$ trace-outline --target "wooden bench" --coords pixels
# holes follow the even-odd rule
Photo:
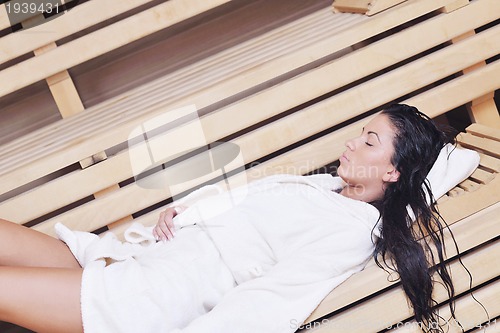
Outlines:
[[[149,0],[137,0],[116,2],[107,0],[99,2],[89,1],[83,3],[57,19],[43,23],[35,28],[17,33],[12,33],[2,38],[1,64],[33,51],[35,55],[3,70],[0,77],[4,83],[0,91],[0,97],[41,80],[58,81],[54,76],[88,60],[92,59],[194,16],[227,2],[227,0],[197,1],[182,2],[178,1],[166,2],[142,11],[132,16],[113,23],[112,18],[152,1]],[[55,42],[100,23],[107,25],[80,37],[71,40],[58,47]],[[40,24],[41,17],[35,16],[28,18],[35,22],[27,20],[19,23],[25,23],[28,27],[34,24]],[[2,15],[3,20],[0,24],[0,29],[8,28],[10,24]],[[50,32],[42,35],[35,33],[44,30]],[[1,10],[6,12],[4,3]],[[61,111],[66,112],[65,108],[61,106]],[[20,77],[19,73],[28,74]]]
[[[471,177],[440,199],[439,208],[455,235],[465,263],[474,276],[474,294],[488,310],[490,320],[500,315],[500,308],[495,297],[498,293],[499,176],[499,118],[492,94],[500,87],[500,65],[497,59],[500,47],[500,28],[492,22],[498,19],[499,2],[495,0],[476,0],[458,9],[453,0],[408,0],[370,17],[348,13],[333,13],[329,5],[244,40],[238,39],[225,49],[211,53],[144,84],[80,110],[70,105],[71,114],[58,121],[0,146],[0,217],[52,234],[55,222],[61,222],[75,229],[102,232],[110,230],[119,234],[133,221],[151,225],[168,203],[203,184],[220,183],[233,187],[271,174],[286,173],[302,174],[333,171],[347,139],[358,134],[367,120],[388,103],[399,101],[414,105],[430,116],[441,119],[458,114],[457,108],[466,105],[474,122],[460,138],[461,145],[481,151],[481,165]],[[354,275],[332,292],[308,319],[305,330],[327,332],[379,332],[394,324],[400,330],[413,330],[411,315],[402,291],[396,282],[389,282],[385,272],[370,262],[364,271]],[[229,141],[238,147],[240,158],[210,173],[162,190],[144,188],[134,171],[134,149],[145,144],[127,145],[133,130],[160,117],[168,117],[174,128],[157,126],[148,133],[152,142],[166,138],[188,143],[192,123],[202,129],[202,145]],[[111,45],[100,46],[98,52],[61,62],[71,51],[85,50],[103,34],[112,39],[114,28],[150,15],[152,9],[146,9],[35,57],[22,61],[0,71],[1,96],[22,96],[23,87],[48,78],[110,50]],[[484,312],[468,295],[468,277],[460,267],[449,239],[448,254],[458,294],[457,315],[468,328],[489,321]],[[78,20],[76,31],[63,31],[51,40],[31,37],[13,58],[51,43],[97,22],[80,23],[77,18],[96,1],[87,1],[59,18],[31,29],[48,28],[50,23],[63,28],[63,20]],[[178,20],[185,20],[224,1],[207,1],[192,11],[175,10]],[[167,174],[192,156],[175,155],[165,169],[149,177]],[[0,38],[1,51],[13,41],[16,33]],[[437,285],[436,294],[446,312],[446,297]],[[158,31],[166,27],[152,22],[147,31]],[[122,6],[139,6],[147,1],[126,1]],[[193,122],[176,116],[182,107]],[[110,8],[110,17],[121,13],[117,8]],[[117,41],[116,48],[133,41]],[[196,105],[197,113],[190,112],[189,105]],[[120,7],[123,13],[134,7]]]
[[[169,97],[194,91],[201,82],[190,80],[191,85],[183,90],[172,90],[171,86],[182,86],[193,74],[193,66],[186,66],[198,59],[208,58],[215,52],[247,39],[256,32],[264,32],[277,25],[269,15],[252,22],[261,1],[253,5],[237,4],[216,5],[228,1],[192,1],[188,4],[177,1],[165,2],[158,7],[150,0],[116,2],[105,0],[101,2],[92,1],[84,2],[59,18],[27,30],[6,35],[0,38],[0,76],[5,84],[0,95],[0,102],[4,119],[18,121],[28,128],[38,128],[37,123],[44,125],[89,109],[104,101],[120,107],[135,97],[133,88],[182,68],[182,73],[177,72],[137,92],[142,93],[147,89],[150,94],[157,95],[159,90],[173,92]],[[292,6],[293,13],[282,15],[284,4],[279,2],[270,7],[283,22],[295,17],[301,17],[318,7],[318,2],[308,0]],[[305,21],[294,26],[295,31],[274,31],[282,35],[281,52],[285,52],[283,42],[293,46],[294,40],[305,40],[304,36],[312,34]],[[258,49],[254,53],[255,59],[246,59],[242,64],[232,63],[246,69],[280,53],[280,48],[269,54],[258,54]],[[26,113],[26,109],[37,107],[37,113],[30,115],[31,122],[20,120],[9,114]],[[3,122],[0,144],[9,141],[16,136],[17,131],[4,139],[4,133],[12,129]],[[245,52],[250,47],[262,48],[263,40],[253,45],[242,45],[234,52]],[[241,25],[237,31],[230,26],[236,23],[226,16],[239,18]],[[207,59],[204,66],[195,66],[196,71],[205,70],[214,63]],[[117,41],[115,37],[117,30],[120,36],[133,35],[126,40]],[[158,13],[161,24],[156,24],[149,19]],[[12,80],[21,71],[24,75],[23,80]],[[80,49],[90,49],[75,59]],[[213,75],[204,77],[211,80],[221,79]],[[214,36],[209,41],[204,37],[205,33]],[[228,72],[211,73],[226,77]],[[25,97],[26,102],[19,102],[19,96]],[[220,55],[218,64],[225,59]],[[192,9],[187,12],[182,6]],[[45,79],[51,91],[46,88]],[[142,100],[146,100],[146,96],[141,95]],[[39,56],[30,56],[34,52]],[[207,12],[202,10],[213,8]]]

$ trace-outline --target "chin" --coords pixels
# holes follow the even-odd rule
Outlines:
[[[344,182],[349,183],[349,179],[350,177],[345,173],[343,168],[341,164],[337,170],[337,176],[339,176]]]
[[[345,184],[346,185],[350,186],[354,186],[355,182],[353,182],[353,179],[348,176],[342,174],[338,172],[337,175],[337,176],[341,178],[341,179]]]
[[[348,183],[348,179],[343,175],[339,172],[337,172],[337,176],[341,178],[345,183]]]

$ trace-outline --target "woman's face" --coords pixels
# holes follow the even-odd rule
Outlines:
[[[338,171],[338,175],[349,185],[371,190],[384,190],[384,182],[393,182],[398,180],[399,173],[390,162],[394,152],[393,141],[395,135],[395,131],[387,115],[379,114],[368,123],[363,129],[361,135],[346,142],[347,149],[340,158],[340,165]]]

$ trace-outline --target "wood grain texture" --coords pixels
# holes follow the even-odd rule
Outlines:
[[[147,3],[153,0],[123,0],[118,2],[111,0],[92,0],[79,5],[63,15],[54,20],[47,22],[40,26],[34,27],[29,30],[7,35],[0,39],[0,64],[56,41],[94,25],[107,20],[139,6]],[[0,20],[5,18],[0,13]],[[0,22],[0,29],[1,29],[3,22]],[[2,3],[0,12],[4,6]]]
[[[14,68],[10,67],[0,72],[0,81],[8,83],[0,86],[0,96],[6,95],[21,88],[96,57],[110,51],[139,39],[224,3],[229,0],[196,0],[188,3],[176,0],[172,0],[125,19],[73,41],[65,44],[50,52],[39,57],[28,59]]]

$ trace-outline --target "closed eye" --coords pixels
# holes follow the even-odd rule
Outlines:
[[[366,145],[371,147],[374,145],[369,143],[370,142],[365,142]]]

